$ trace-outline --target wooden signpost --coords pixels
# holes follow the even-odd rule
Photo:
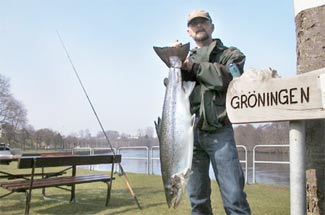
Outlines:
[[[234,79],[230,84],[228,90],[226,104],[227,111],[230,121],[234,123],[265,122],[278,121],[286,121],[325,118],[325,68],[288,78],[278,78],[264,73],[271,73],[271,71],[256,71],[246,75],[245,73],[239,78]]]

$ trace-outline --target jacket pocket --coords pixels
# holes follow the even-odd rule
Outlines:
[[[208,90],[204,92],[203,97],[203,108],[201,105],[201,113],[203,117],[203,121],[201,129],[203,130],[210,131],[214,131],[218,128],[223,127],[226,116],[225,100],[225,96],[223,93],[209,90]]]

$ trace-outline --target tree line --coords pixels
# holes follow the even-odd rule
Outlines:
[[[27,111],[22,103],[15,98],[10,91],[10,84],[9,79],[0,74],[0,142],[9,144],[12,148],[21,148],[22,150],[35,149],[61,149],[69,150],[76,147],[95,147],[108,148],[111,146],[114,148],[125,146],[145,146],[149,147],[159,145],[157,137],[154,135],[155,131],[151,126],[143,130],[139,129],[136,137],[127,134],[112,130],[105,131],[106,136],[102,131],[93,136],[87,129],[68,135],[64,135],[52,129],[46,128],[35,130],[32,125],[28,125],[27,115]],[[289,126],[288,122],[275,122],[277,123],[253,124],[243,124],[234,126],[236,144],[243,145],[251,152],[253,147],[258,144],[289,144]],[[106,138],[108,136],[108,142]],[[285,150],[281,148],[279,150]]]
[[[289,122],[272,122],[274,123],[254,124],[245,124],[234,126],[236,144],[246,146],[248,151],[253,151],[254,145],[280,145],[289,144]],[[278,148],[269,149],[271,148],[260,149],[259,151],[278,152],[287,152],[289,148]]]

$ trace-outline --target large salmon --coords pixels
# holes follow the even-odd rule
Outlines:
[[[193,151],[193,130],[195,115],[191,116],[190,110],[189,97],[195,85],[195,82],[184,82],[182,81],[180,68],[189,51],[189,44],[186,44],[180,47],[166,47],[162,48],[154,47],[154,49],[160,58],[165,62],[169,69],[168,81],[166,85],[165,97],[163,106],[162,119],[158,118],[158,122],[155,122],[157,134],[160,146],[160,158],[162,178],[168,207],[176,208],[180,202],[189,176],[191,172],[191,168]]]

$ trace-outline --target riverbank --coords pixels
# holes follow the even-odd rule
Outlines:
[[[150,215],[154,214],[165,215],[179,215],[190,214],[190,207],[185,195],[178,209],[168,209],[162,185],[161,176],[141,174],[127,173],[129,181],[143,209],[139,210],[125,183],[125,177],[116,175],[116,179],[113,184],[111,200],[108,207],[104,207],[106,186],[104,183],[97,183],[77,185],[77,199],[79,203],[71,204],[66,201],[43,200],[41,194],[41,190],[34,190],[32,193],[31,214],[69,214],[88,215],[92,214],[101,215],[113,214],[138,215]],[[289,195],[289,191],[288,187],[275,185],[257,184],[252,185],[246,185],[245,189],[252,209],[253,214],[274,215],[288,215],[290,212]],[[24,214],[25,196],[23,193],[15,193],[0,200],[0,213],[3,215]],[[214,214],[224,214],[221,200],[216,181],[212,181],[212,202]],[[47,189],[47,194],[60,199],[65,200],[69,200],[69,193],[57,188]],[[9,165],[1,165],[1,171],[17,173],[16,163]],[[78,169],[78,173],[88,173],[93,171],[82,169]],[[0,188],[0,196],[7,192]]]

